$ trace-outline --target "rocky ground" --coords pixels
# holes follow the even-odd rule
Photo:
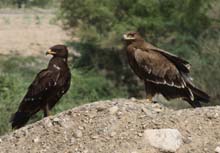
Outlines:
[[[218,152],[220,145],[220,107],[206,107],[194,109],[173,110],[165,107],[159,104],[148,104],[143,100],[129,99],[131,100],[121,99],[117,99],[110,101],[101,101],[77,107],[54,116],[49,117],[8,134],[4,136],[0,137],[0,152],[3,153],[85,153],[155,153],[166,152],[189,153],[211,153]]]

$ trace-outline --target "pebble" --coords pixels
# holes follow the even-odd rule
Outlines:
[[[81,126],[78,127],[79,130],[83,130],[85,128]]]
[[[117,116],[121,116],[123,113],[119,111],[117,114]]]
[[[34,143],[38,143],[40,139],[38,138],[40,137],[37,137],[34,139],[33,140]]]
[[[206,152],[208,152],[209,149],[207,148],[202,149]]]
[[[183,142],[186,144],[188,144],[192,142],[192,137],[188,137],[184,139],[183,138]]]
[[[113,137],[116,135],[116,132],[111,132],[110,136]]]
[[[95,109],[98,111],[103,111],[107,108],[104,106],[99,106]]]
[[[216,112],[207,112],[206,114],[207,118],[211,119],[215,119],[219,117],[219,114]]]
[[[144,135],[141,133],[136,134],[140,137],[142,137]]]
[[[217,146],[215,150],[215,153],[220,153],[220,146]]]
[[[153,110],[157,113],[158,113],[162,112],[162,109],[160,108],[156,108]]]
[[[55,118],[54,117],[53,122],[59,122],[61,120],[59,118]]]
[[[44,126],[45,125],[47,127],[52,127],[53,126],[50,119],[49,118],[45,118]]]
[[[132,101],[136,101],[136,98],[133,97],[129,99]]]
[[[160,104],[156,103],[151,106],[154,108],[161,108],[162,106]]]
[[[97,135],[92,135],[91,138],[94,139],[98,139],[100,137]]]
[[[81,130],[76,130],[75,132],[74,130],[73,136],[77,138],[81,138],[82,137],[82,133]]]
[[[70,140],[70,143],[71,145],[75,143],[75,138],[72,137]]]
[[[118,106],[114,106],[110,108],[109,107],[109,111],[111,115],[114,115],[118,110],[119,109]]]
[[[88,153],[89,151],[87,149],[82,152],[83,153]]]
[[[142,107],[141,111],[142,109],[142,113],[143,112],[147,114],[148,114],[149,111],[144,107]]]

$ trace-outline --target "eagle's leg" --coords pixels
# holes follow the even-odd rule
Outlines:
[[[50,114],[50,112],[48,104],[47,103],[43,109],[44,113],[44,117],[48,117]]]
[[[150,96],[146,96],[148,97],[146,99],[147,103],[152,103],[152,98],[154,97]]]
[[[154,101],[152,100],[154,96],[156,93],[155,92],[154,85],[150,82],[145,81],[145,88],[146,96],[146,100],[148,103],[152,103]]]

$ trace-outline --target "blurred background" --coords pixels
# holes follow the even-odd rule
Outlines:
[[[26,92],[28,87],[39,71],[47,66],[48,60],[52,57],[46,57],[45,52],[50,47],[56,44],[66,44],[70,51],[69,63],[72,71],[72,82],[70,90],[53,110],[53,114],[69,109],[82,104],[99,100],[118,98],[144,98],[145,96],[143,83],[136,77],[128,65],[121,40],[122,34],[128,31],[139,31],[147,41],[157,46],[175,54],[189,61],[192,65],[192,75],[197,86],[210,94],[212,98],[208,105],[218,105],[220,97],[220,0],[108,0],[0,0],[0,121],[0,135],[10,131],[11,129],[9,122],[11,114],[15,112],[19,104]],[[178,109],[190,107],[187,103],[180,100],[167,101],[159,97],[160,101],[166,106]],[[31,122],[38,120],[42,117],[42,113],[38,113]]]

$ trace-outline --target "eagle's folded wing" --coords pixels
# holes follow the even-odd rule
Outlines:
[[[137,62],[139,74],[141,74],[143,79],[144,78],[147,82],[148,81],[158,84],[162,84],[179,88],[183,88],[185,87],[185,83],[180,74],[178,70],[172,62],[173,61],[171,61],[161,54],[157,52],[149,51],[144,51],[140,49],[136,49],[134,54],[136,62]]]
[[[27,108],[28,109],[30,109],[30,105],[32,105],[33,110],[32,111],[36,110],[34,109],[39,109],[40,105],[39,102],[46,97],[48,92],[55,86],[56,86],[56,80],[58,79],[59,75],[59,73],[45,69],[38,73],[38,74],[35,79],[29,87],[27,92],[24,98],[21,103],[20,107],[23,111]],[[28,110],[26,111],[30,111],[32,110]]]
[[[150,49],[163,55],[168,59],[174,63],[177,67],[179,69],[183,72],[185,73],[189,73],[190,68],[191,66],[189,62],[173,54],[166,51],[153,46],[152,46],[148,49]]]

